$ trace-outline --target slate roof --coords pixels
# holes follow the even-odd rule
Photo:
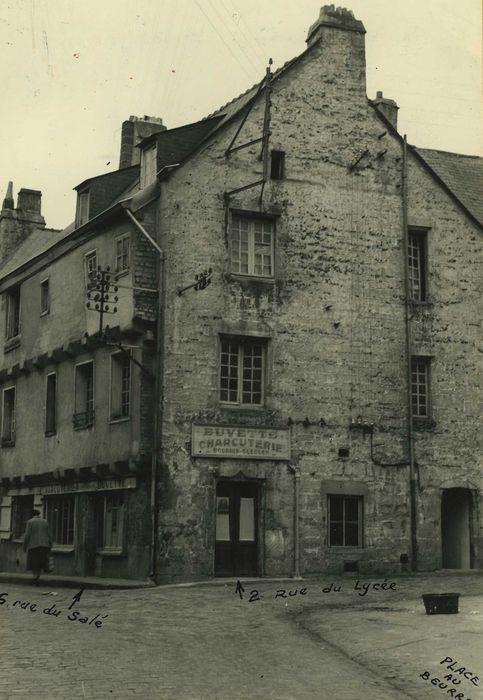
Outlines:
[[[1,268],[0,273],[0,279],[6,276],[25,264],[41,255],[58,242],[67,236],[75,230],[75,226],[74,223],[62,230],[52,229],[36,229],[26,238],[6,261]]]
[[[222,115],[216,117],[204,120],[155,134],[153,138],[156,140],[158,153],[157,164],[158,171],[167,165],[178,164],[182,163],[216,127],[222,118]]]
[[[437,176],[452,192],[455,196],[474,218],[483,226],[483,158],[455,153],[415,147],[415,150]]]

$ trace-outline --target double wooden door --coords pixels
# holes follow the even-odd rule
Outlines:
[[[215,553],[215,576],[243,576],[258,575],[258,525],[259,485],[248,482],[218,482],[216,496],[216,530]]]

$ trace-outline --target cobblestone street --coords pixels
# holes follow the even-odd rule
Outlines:
[[[429,683],[418,685],[417,671],[422,670],[434,659],[458,654],[460,662],[481,675],[482,642],[481,617],[474,613],[465,648],[460,627],[466,623],[465,615],[430,618],[424,615],[421,601],[415,601],[421,590],[462,587],[470,594],[481,588],[481,576],[397,579],[397,591],[370,591],[362,596],[354,590],[355,578],[335,582],[343,590],[324,594],[330,579],[244,583],[243,601],[235,591],[235,583],[122,591],[86,591],[69,612],[74,590],[1,584],[0,620],[2,637],[0,697],[48,699],[63,698],[170,700],[233,700],[271,698],[275,700],[358,700],[362,697],[378,700],[395,700],[448,697],[440,690],[435,694]],[[478,698],[478,689],[465,680],[459,688],[467,693],[463,700]],[[470,607],[483,613],[483,599],[473,595]],[[295,596],[274,598],[282,588],[299,591]],[[427,625],[424,640],[414,622]],[[260,600],[249,601],[251,591],[257,588]],[[403,645],[403,654],[388,648]],[[61,611],[58,617],[42,610]],[[456,624],[455,637],[448,636]],[[415,647],[410,644],[416,638],[420,641]],[[406,677],[415,681],[405,685]]]

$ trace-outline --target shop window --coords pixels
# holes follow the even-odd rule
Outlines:
[[[16,413],[16,387],[10,387],[3,390],[2,413],[2,428],[1,443],[3,447],[15,445]]]
[[[362,523],[363,501],[362,497],[357,496],[328,495],[329,527],[329,547],[341,546],[348,547],[362,547]]]
[[[275,226],[274,221],[270,219],[242,216],[233,214],[232,218],[230,239],[231,255],[231,271],[236,274],[260,277],[273,277],[274,271],[274,242]]]
[[[418,418],[430,418],[430,358],[426,357],[413,357],[411,361],[411,388],[412,410],[413,417]]]
[[[59,546],[71,546],[74,542],[74,524],[75,504],[74,495],[70,496],[50,497],[46,497],[45,502],[45,514],[46,518],[49,523],[53,544]]]
[[[151,146],[153,147],[146,148],[141,151],[140,178],[140,187],[141,189],[156,181],[157,161],[157,150],[156,146]]]
[[[56,373],[52,373],[46,376],[46,411],[45,434],[48,435],[53,435],[56,431],[56,422],[57,414],[56,416],[57,400],[57,377]]]
[[[98,251],[94,250],[84,255],[85,274],[86,280],[86,287],[89,289],[95,286],[96,282],[95,276],[98,269],[98,263],[97,252]]]
[[[76,227],[79,227],[86,223],[89,219],[89,191],[78,192],[77,202],[76,221]]]
[[[49,279],[44,279],[40,284],[40,314],[45,315],[49,313],[50,309],[50,298]]]
[[[408,261],[409,283],[410,299],[414,301],[427,301],[427,232],[417,229],[410,229],[408,235]]]
[[[271,173],[270,177],[274,180],[282,180],[285,175],[285,151],[273,150],[271,153]]]
[[[117,273],[120,274],[129,270],[130,262],[130,235],[125,235],[116,239],[116,264],[115,268]]]
[[[98,547],[103,550],[107,550],[116,553],[121,553],[123,548],[123,539],[125,508],[124,497],[123,493],[110,493],[98,498],[97,507],[98,539]]]
[[[18,286],[6,292],[6,339],[8,340],[18,336],[20,332],[20,286]]]
[[[92,426],[94,419],[94,364],[92,360],[75,366],[75,410],[73,418],[74,428],[81,429]]]
[[[22,539],[26,529],[26,523],[32,516],[34,505],[34,495],[26,495],[24,496],[16,496],[12,497],[11,508],[11,530],[13,539]]]
[[[262,340],[241,340],[225,338],[221,340],[220,377],[220,401],[229,404],[261,406],[264,400],[264,380],[266,345]]]
[[[111,388],[110,403],[110,416],[111,420],[116,420],[130,417],[131,387],[131,362],[130,355],[125,352],[119,352],[111,355],[111,379],[110,384]]]

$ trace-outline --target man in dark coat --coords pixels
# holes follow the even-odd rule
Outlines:
[[[23,548],[27,553],[27,569],[32,571],[33,575],[33,585],[39,585],[41,570],[48,571],[49,565],[49,554],[52,543],[48,522],[40,516],[39,510],[33,510],[33,517],[27,521],[23,544]]]

